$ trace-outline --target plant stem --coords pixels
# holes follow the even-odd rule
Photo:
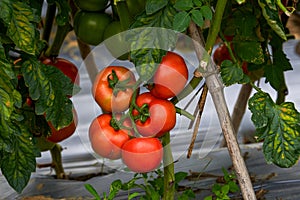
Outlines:
[[[194,128],[192,137],[188,150],[187,158],[190,158],[194,147],[194,143],[195,143],[199,128],[202,115],[204,108],[208,91],[207,85],[204,85],[202,93],[198,103],[198,115],[196,121],[195,127]]]
[[[181,92],[176,96],[174,97],[170,100],[174,105],[187,96],[196,88],[203,78],[202,77],[198,77],[194,76],[187,85],[182,92]]]
[[[176,113],[177,113],[184,116],[193,121],[195,118],[194,116],[185,110],[178,107],[175,107],[176,111]]]
[[[53,42],[50,47],[46,50],[45,55],[47,57],[57,57],[59,54],[59,52],[67,34],[72,30],[72,26],[68,23],[64,24],[66,25],[58,26],[57,29],[56,34]]]
[[[118,15],[120,19],[121,26],[123,31],[126,31],[129,27],[131,24],[133,20],[133,18],[129,12],[128,7],[126,3],[126,1],[122,0],[114,0],[114,3],[117,9]]]
[[[237,138],[239,127],[241,122],[247,107],[247,103],[252,91],[252,87],[251,84],[243,84],[240,90],[239,95],[236,101],[233,112],[232,113],[232,117],[233,128],[235,131],[235,135]],[[222,147],[226,147],[226,143],[225,140],[223,140],[220,146]]]
[[[47,12],[46,12],[44,28],[43,32],[42,39],[48,42],[49,42],[49,38],[50,38],[52,28],[54,19],[55,18],[56,8],[56,4],[54,3],[52,4],[48,4],[47,8]]]
[[[65,178],[64,168],[63,167],[62,162],[62,158],[61,154],[62,148],[59,144],[55,144],[53,148],[50,150],[52,159],[52,163],[54,167],[56,174],[56,175],[58,179],[62,179]]]
[[[217,66],[210,61],[210,56],[206,55],[202,56],[203,51],[200,43],[193,41],[196,53],[200,62],[201,71],[203,75],[206,79],[206,83],[209,90],[212,96],[213,101],[218,114],[219,120],[229,153],[231,157],[238,181],[239,182],[243,197],[246,200],[252,200],[256,199],[252,184],[246,166],[236,139],[233,127],[228,109],[224,95],[223,90],[223,84],[219,76]],[[218,0],[217,3],[213,20],[212,26],[210,27],[207,41],[205,49],[210,53],[216,40],[220,27],[223,14],[226,6],[227,0]],[[196,24],[192,23],[190,25],[190,29],[197,30]],[[191,37],[194,39],[195,35]]]
[[[175,186],[174,181],[175,183],[174,166],[173,157],[170,142],[170,132],[167,132],[162,138],[162,142],[164,149],[163,161],[164,169],[164,193],[163,200],[172,200],[174,199],[175,191]]]

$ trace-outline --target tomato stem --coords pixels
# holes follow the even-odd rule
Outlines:
[[[184,116],[193,121],[195,118],[193,115],[185,110],[175,106],[176,112],[177,113]]]
[[[53,148],[50,150],[52,159],[52,161],[56,174],[57,178],[60,179],[64,178],[65,176],[64,169],[62,163],[62,158],[61,154],[62,148],[59,144],[55,144]]]
[[[126,31],[129,27],[131,24],[133,20],[133,18],[130,13],[127,6],[126,1],[122,0],[114,0],[114,5],[116,6],[121,25],[123,31]]]
[[[135,117],[133,115],[133,110],[137,108],[139,108],[136,104],[136,99],[138,92],[138,91],[139,90],[135,89],[133,94],[131,100],[128,113],[129,114],[129,118],[131,122],[134,133],[135,136],[139,136],[139,133],[135,124]]]
[[[72,25],[71,27],[70,23],[66,23],[65,25],[61,25],[57,26],[57,29],[55,37],[53,42],[46,51],[45,54],[46,57],[57,57],[59,54],[59,52],[67,34],[72,30]]]
[[[168,132],[162,137],[162,141],[164,152],[163,156],[164,174],[164,193],[163,200],[172,200],[174,199],[175,191],[175,181],[174,164],[172,152],[170,142],[170,132]]]
[[[49,40],[51,33],[52,28],[54,19],[55,18],[56,8],[56,4],[54,3],[52,4],[48,4],[47,9],[46,15],[45,18],[45,22],[42,38],[44,40],[47,42],[49,42]]]
[[[279,8],[289,17],[291,16],[291,15],[295,10],[295,8],[293,8],[292,12],[291,12],[283,5],[281,0],[276,0],[276,3]]]
[[[178,95],[174,97],[170,100],[174,105],[178,103],[179,101],[183,99],[194,91],[194,90],[199,84],[202,80],[204,78],[200,77],[196,77],[194,76],[183,90]]]

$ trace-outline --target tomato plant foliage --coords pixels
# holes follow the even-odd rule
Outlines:
[[[249,108],[253,114],[251,119],[256,127],[257,133],[259,140],[264,140],[263,148],[266,159],[268,162],[273,163],[281,167],[289,167],[295,164],[298,160],[300,153],[300,141],[299,136],[300,126],[299,124],[300,114],[295,108],[293,103],[289,102],[285,102],[279,105],[275,104],[271,98],[267,93],[260,91],[250,98],[249,103]]]
[[[36,157],[40,155],[40,150],[36,144],[37,136],[50,134],[46,121],[51,122],[56,129],[60,129],[70,124],[72,120],[72,102],[67,96],[79,92],[79,86],[74,87],[70,79],[59,70],[53,67],[42,64],[39,58],[42,52],[47,46],[45,42],[41,39],[38,25],[41,20],[41,12],[43,1],[16,1],[2,0],[0,3],[1,12],[0,17],[0,102],[0,163],[1,171],[11,185],[17,192],[21,192],[28,182],[31,174],[36,169]],[[69,5],[64,1],[49,1],[49,3],[55,3],[60,5],[57,20],[58,23],[64,24],[69,18],[68,10],[70,11]]]
[[[72,83],[70,79],[54,66],[48,66],[42,63],[41,59],[48,51],[49,41],[40,37],[40,26],[43,5],[56,6],[55,13],[55,21],[59,28],[72,24],[71,15],[72,7],[67,0],[55,0],[40,1],[32,0],[22,1],[0,0],[0,7],[0,152],[0,165],[1,171],[15,191],[21,192],[26,185],[36,165],[35,160],[40,154],[41,149],[37,145],[40,136],[46,137],[51,133],[48,123],[52,124],[54,128],[59,129],[66,127],[73,121],[72,102],[69,97],[77,93],[80,88]],[[280,1],[260,0],[247,1],[243,0],[232,0],[227,2],[225,11],[222,18],[219,34],[221,41],[228,49],[231,59],[224,59],[220,64],[220,74],[225,86],[236,84],[251,84],[257,91],[249,101],[249,108],[252,113],[252,120],[256,128],[258,139],[263,141],[263,149],[267,162],[276,164],[281,167],[290,167],[296,163],[300,154],[299,127],[299,113],[292,102],[285,102],[285,96],[288,90],[285,80],[285,72],[293,69],[281,46],[287,40],[286,33],[279,11],[282,6]],[[197,25],[205,41],[213,30],[209,30],[211,24],[215,23],[216,5],[222,0],[199,0],[187,1],[183,0],[169,1],[146,0],[146,3],[139,0],[136,7],[132,1],[126,1],[129,10],[135,8],[134,16],[124,16],[124,8],[117,5],[125,5],[123,1],[113,1],[118,13],[111,18],[118,19],[122,28],[132,30],[125,36],[130,45],[129,59],[135,66],[140,79],[138,83],[150,82],[163,58],[168,51],[174,50],[179,33],[190,34],[189,27],[192,21]],[[262,77],[279,94],[276,102],[266,93],[253,84]]]

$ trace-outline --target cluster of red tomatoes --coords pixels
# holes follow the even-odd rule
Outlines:
[[[175,96],[184,89],[188,78],[188,70],[184,59],[178,54],[171,52],[166,53],[158,67],[153,77],[153,83],[148,87],[149,91],[140,94],[140,87],[138,82],[135,77],[134,73],[124,66],[108,66],[99,72],[93,84],[92,93],[95,100],[102,109],[103,113],[96,117],[92,122],[89,129],[89,136],[93,150],[99,155],[105,158],[112,159],[122,159],[123,163],[132,171],[142,173],[151,171],[157,168],[161,163],[163,156],[163,146],[160,139],[163,135],[173,129],[176,123],[176,110],[174,105],[169,99]]]

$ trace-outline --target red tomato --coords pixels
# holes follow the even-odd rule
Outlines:
[[[168,52],[162,59],[162,60],[155,73],[153,78],[154,86],[151,90],[151,94],[158,98],[167,99],[175,96],[184,89],[185,86],[188,78],[188,70],[186,64],[184,60],[181,56],[177,54],[172,52]]]
[[[228,50],[228,49],[225,44],[221,44],[214,52],[213,57],[214,61],[217,65],[221,65],[221,63],[225,60],[231,60],[232,62],[232,59]],[[248,69],[247,65],[248,66],[247,62],[243,62],[242,65],[242,67],[244,74],[248,74],[249,72],[248,73]],[[231,48],[233,51],[234,54],[233,46],[231,44]]]
[[[43,63],[44,64],[54,66],[59,69],[67,76],[70,78],[72,82],[78,85],[80,84],[78,70],[76,66],[71,62],[63,58],[47,58],[42,61]]]
[[[249,74],[248,67],[248,63],[247,62],[243,62],[242,67],[244,74]]]
[[[74,107],[73,112],[73,120],[70,125],[67,126],[59,130],[56,130],[51,123],[52,122],[48,122],[48,126],[49,124],[51,131],[51,135],[46,139],[52,142],[57,143],[62,141],[68,138],[72,135],[73,135],[76,129],[78,122],[78,118],[77,113]]]
[[[163,157],[163,147],[160,141],[156,138],[133,138],[125,143],[122,147],[122,160],[125,165],[131,170],[135,172],[142,173],[144,173],[152,171],[159,167]]]
[[[112,115],[110,114],[102,114],[93,120],[89,128],[89,137],[93,150],[99,155],[105,158],[111,159],[113,160],[121,158],[121,148],[125,142],[129,140],[130,139],[129,135],[131,134],[131,130],[121,129],[117,130],[112,127],[111,125]],[[129,126],[125,124],[124,124],[124,126]]]
[[[135,84],[136,80],[133,73],[125,67],[121,66],[108,66],[102,70],[98,73],[95,80],[93,84],[92,93],[95,100],[102,109],[107,112],[121,112],[127,109],[129,106],[133,92],[132,86]],[[115,72],[115,77],[113,76]]]
[[[213,57],[214,62],[218,65],[222,65],[220,64],[225,60],[232,60],[228,50],[225,44],[221,44],[214,52]]]
[[[163,99],[158,99],[153,96],[148,92],[141,94],[137,97],[136,102],[137,105],[140,109],[145,108],[140,112],[134,109],[133,114],[135,116],[139,116],[139,118],[135,121],[137,129],[142,136],[147,137],[161,137],[167,132],[174,128],[176,121],[176,110],[174,105],[170,101]]]

